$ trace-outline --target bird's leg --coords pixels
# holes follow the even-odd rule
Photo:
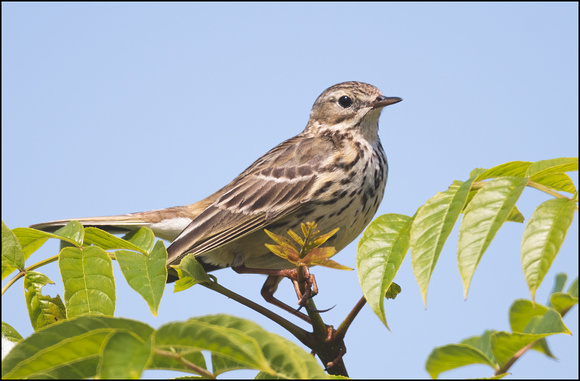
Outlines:
[[[297,280],[292,279],[297,296],[299,300],[299,310],[303,307],[310,311],[318,313],[322,313],[331,310],[334,306],[328,309],[320,310],[309,307],[307,303],[310,298],[312,298],[318,294],[318,289],[316,281],[314,274],[310,274],[308,267],[304,266],[301,266],[296,269],[297,271]],[[300,284],[305,284],[304,293],[300,290]],[[302,267],[303,269],[302,273],[299,272]]]
[[[301,293],[298,278],[298,268],[281,270],[248,268],[244,266],[232,267],[232,269],[238,273],[245,273],[262,274],[269,275],[261,291],[262,295],[266,301],[279,307],[310,323],[310,319],[306,314],[299,312],[300,308],[306,305],[308,299],[318,293],[318,289],[314,275],[309,272],[307,267],[304,265],[303,280],[306,284],[305,292]],[[292,282],[298,298],[300,307],[298,310],[294,309],[273,296],[282,277],[289,278]]]
[[[299,301],[298,303],[300,307],[306,307],[307,300],[318,294],[318,289],[316,281],[314,275],[310,274],[309,270],[307,266],[301,266],[296,269],[296,279],[291,278]],[[304,282],[305,286],[304,289],[304,293],[301,292],[300,287],[300,282]],[[302,268],[302,274],[298,273]]]
[[[268,302],[281,308],[294,315],[311,324],[310,318],[305,314],[299,311],[299,309],[295,309],[286,304],[273,296],[277,289],[279,282],[284,278],[280,276],[269,275],[266,280],[261,290],[261,294],[264,299]]]
[[[278,277],[286,277],[292,281],[301,307],[305,305],[308,299],[314,296],[318,293],[318,288],[313,274],[311,274],[306,266],[300,266],[304,269],[301,277],[298,273],[298,268],[284,269],[276,270],[278,269],[268,269],[248,268],[244,266],[237,266],[231,268],[238,273],[242,273],[261,274]],[[305,282],[305,291],[303,294],[300,289],[300,281]]]

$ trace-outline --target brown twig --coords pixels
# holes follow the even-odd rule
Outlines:
[[[344,320],[336,331],[335,336],[341,340],[345,337],[347,330],[363,307],[366,303],[366,299],[363,295],[361,298],[353,308]]]

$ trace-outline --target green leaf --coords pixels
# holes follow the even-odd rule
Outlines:
[[[199,318],[199,321],[219,327],[222,327],[244,333],[255,340],[269,367],[274,371],[270,374],[267,369],[259,369],[263,372],[269,373],[270,377],[276,377],[296,379],[302,379],[325,378],[326,374],[314,357],[295,344],[286,339],[272,333],[268,332],[256,324],[250,321],[226,315],[211,315]],[[229,357],[216,353],[212,353],[212,358],[214,374],[218,375],[226,371],[234,369],[239,369],[241,363],[229,361]]]
[[[464,344],[451,344],[445,346],[434,348],[434,349],[429,356],[426,363],[426,369],[430,376],[435,379],[443,372],[458,368],[463,366],[475,364],[482,364],[490,366],[494,370],[496,369],[493,361],[489,358],[480,350],[470,345]]]
[[[144,249],[129,241],[122,239],[111,234],[103,230],[93,227],[86,227],[85,230],[85,238],[84,240],[85,244],[89,244],[98,246],[105,250],[116,250],[123,249],[135,251],[147,254],[147,250]]]
[[[66,225],[54,232],[54,234],[62,238],[66,241],[71,243],[78,247],[82,246],[84,237],[84,229],[82,225],[77,221],[69,221]]]
[[[300,262],[300,254],[293,246],[287,245],[278,245],[264,244],[272,253],[281,258],[287,260],[292,263],[296,265]]]
[[[502,224],[506,221],[507,217],[526,186],[528,179],[515,177],[501,177],[490,181],[475,195],[465,210],[463,221],[459,230],[458,251],[458,261],[459,269],[464,285],[464,297],[466,298],[470,283],[474,273],[484,253]]]
[[[480,181],[491,178],[504,177],[512,177],[525,178],[528,169],[532,163],[525,161],[512,161],[491,168],[478,175],[475,181]]]
[[[16,343],[23,339],[21,335],[12,326],[5,322],[2,322],[2,337],[12,342]]]
[[[335,248],[331,246],[326,246],[328,247],[316,247],[312,249],[308,252],[307,256],[304,257],[304,260],[313,260],[312,264],[313,263],[314,263],[318,260],[324,259],[328,259],[336,254],[336,250]]]
[[[83,316],[56,324],[51,325],[35,333],[15,346],[2,362],[2,378],[40,378],[69,379],[94,378],[97,374],[97,369],[107,341],[113,332],[125,332],[139,337],[144,341],[148,340],[153,332],[152,328],[138,321],[101,316]]]
[[[541,317],[538,317],[531,320],[524,330],[524,333],[541,334],[550,334],[561,333],[571,335],[571,331],[567,328],[563,322],[562,317],[555,309],[549,308],[547,312]]]
[[[143,338],[138,335],[125,331],[116,330],[110,333],[103,348],[96,378],[105,379],[139,379],[148,361],[152,354],[152,349],[151,336],[147,338]]]
[[[329,256],[333,256],[336,252],[336,249],[333,247],[316,247],[310,251],[308,256],[302,261],[305,265],[310,266],[318,265],[319,266],[341,270],[347,270],[352,271],[353,269],[347,266],[342,265],[335,261],[328,258]]]
[[[340,228],[336,228],[331,231],[325,234],[318,236],[311,236],[312,240],[312,241],[309,242],[308,246],[309,250],[311,248],[316,248],[320,246],[333,236],[338,232]]]
[[[34,252],[39,248],[50,238],[61,238],[51,233],[42,232],[31,228],[16,228],[12,230],[16,237],[19,241],[23,251],[25,260]]]
[[[167,278],[167,270],[166,266],[167,256],[167,252],[162,241],[159,240],[149,255],[145,255],[131,251],[119,250],[115,252],[116,259],[129,286],[142,296],[147,303],[153,315],[157,316],[159,304],[164,290]]]
[[[516,208],[518,207],[514,205],[514,206],[510,211],[506,219],[508,221],[520,223],[524,223],[525,218],[521,212]]]
[[[554,308],[557,311],[563,316],[573,307],[578,303],[578,278],[576,278],[566,293],[560,292],[553,292],[550,296],[550,303]],[[566,274],[558,274],[555,289],[561,289],[565,288],[563,283],[560,288],[558,281],[559,277],[563,277],[565,283],[565,278]]]
[[[578,297],[571,296],[570,294],[564,293],[555,293],[550,296],[550,302],[553,308],[561,314],[562,316],[566,314],[574,305],[578,304]]]
[[[155,242],[155,236],[152,230],[146,227],[143,227],[136,231],[132,231],[127,234],[122,238],[129,241],[135,245],[140,248],[148,254],[153,250]]]
[[[571,334],[570,330],[565,326],[559,313],[551,308],[541,317],[537,317],[531,320],[527,327],[524,329],[524,333],[517,332],[513,333],[503,332],[497,332],[492,335],[491,342],[493,353],[500,366],[504,366],[516,353],[538,340],[557,333]]]
[[[475,176],[476,177],[488,170],[487,168],[475,168],[470,172],[469,177],[470,178]]]
[[[522,223],[525,221],[525,217],[523,215],[518,209],[516,205],[514,205],[510,211],[506,219],[506,221],[514,222],[518,223]],[[462,212],[464,212],[467,207],[467,206],[471,201],[477,192],[478,192],[479,188],[472,188],[469,192],[465,203]],[[484,186],[488,183],[484,182],[482,183]]]
[[[315,229],[315,223],[313,222],[309,222],[307,223],[301,223],[301,229],[303,233],[304,236],[306,237],[310,235],[311,231]],[[314,227],[313,225],[314,223]]]
[[[532,300],[534,300],[536,291],[552,264],[565,238],[572,221],[575,212],[576,204],[574,201],[562,198],[551,199],[539,205],[533,213],[524,230],[521,247],[521,259],[524,275],[531,293]]]
[[[264,229],[268,236],[279,245],[283,247],[286,246],[290,247],[294,247],[294,246],[293,242],[289,239],[280,235],[271,232],[266,229]]]
[[[411,240],[411,255],[413,271],[421,292],[425,306],[427,305],[427,296],[428,286],[443,247],[457,220],[466,201],[471,186],[477,174],[464,183],[451,185],[447,191],[438,193],[417,210],[410,232]]]
[[[24,278],[25,297],[31,323],[35,331],[46,326],[57,322],[66,320],[66,310],[60,296],[54,297],[46,296],[41,293],[42,287],[48,284],[55,284],[46,275],[36,272],[28,272]]]
[[[555,282],[551,294],[558,292],[562,292],[566,283],[567,279],[567,274],[563,273],[558,273],[555,278]]]
[[[194,318],[183,322],[175,322],[164,325],[157,330],[155,337],[155,347],[162,350],[171,351],[175,348],[185,349],[191,351],[208,350],[229,360],[242,364],[244,368],[261,370],[269,373],[273,372],[263,354],[257,341],[245,332],[219,324],[199,318]],[[233,317],[224,317],[224,319],[238,319]]]
[[[211,280],[203,267],[195,258],[195,254],[189,254],[182,259],[179,265],[171,265],[177,271],[179,278],[175,283],[174,292],[182,291],[198,283],[208,282]]]
[[[172,356],[170,357],[162,355],[158,352],[154,352],[146,368],[149,369],[155,369],[179,371],[190,373],[194,373],[181,359],[183,359],[198,366],[203,369],[207,370],[207,368],[204,356],[200,350],[191,350],[187,348],[173,347],[174,352],[176,356]]]
[[[572,158],[561,158],[546,160],[542,160],[534,163],[530,165],[526,173],[526,177],[529,177],[540,174],[545,174],[563,172],[578,171],[578,160],[577,156]]]
[[[2,280],[4,279],[16,269],[23,270],[25,261],[24,253],[21,245],[14,233],[7,227],[2,220]]]
[[[53,233],[49,233],[31,228],[15,228],[13,231],[22,246],[24,253],[26,259],[46,242],[50,238],[54,238],[68,243],[76,247],[80,247],[78,240],[83,233],[79,233],[77,225],[72,220],[68,225]]]
[[[578,297],[578,276],[572,283],[570,286],[570,287],[567,292],[569,294],[574,297]]]
[[[304,241],[300,236],[290,229],[288,229],[287,234],[297,243],[301,246],[304,246]],[[273,233],[266,231],[268,233],[273,234],[275,233]]]
[[[301,224],[301,229],[304,235],[304,239],[290,229],[287,232],[290,236],[299,246],[287,238],[276,234],[264,229],[268,236],[279,245],[274,245],[266,243],[265,245],[272,253],[281,258],[287,260],[296,266],[312,266],[317,265],[336,269],[347,270],[352,270],[351,268],[341,265],[336,262],[329,259],[327,259],[337,253],[334,247],[327,247],[321,248],[319,247],[337,232],[339,227],[326,234],[320,235],[315,223],[308,223],[306,224]]]
[[[491,347],[491,338],[492,334],[497,331],[491,330],[486,330],[483,335],[479,336],[475,336],[462,340],[460,344],[466,344],[478,349],[483,353],[495,364],[496,362]]]
[[[540,338],[548,336],[548,334],[542,335],[536,335],[520,333],[519,332],[513,333],[497,331],[492,337],[492,347],[496,358],[500,366],[504,365],[518,352],[527,346]]]
[[[548,311],[548,307],[538,304],[533,304],[530,300],[519,299],[514,302],[510,308],[509,315],[510,325],[512,332],[525,332],[526,328],[534,318],[541,317]],[[549,347],[545,338],[541,338],[532,348],[552,358],[555,358]]]
[[[67,247],[60,252],[59,259],[59,264],[65,291],[64,295],[68,319],[84,314],[96,314],[113,315],[116,301],[112,262],[108,254],[100,247],[91,246],[83,249]]]
[[[549,309],[549,308],[540,304],[534,304],[528,300],[520,299],[513,302],[509,312],[510,327],[513,332],[523,332],[533,318],[539,316],[543,316]]]
[[[413,221],[411,217],[398,214],[385,214],[377,218],[367,227],[358,243],[357,254],[357,268],[359,281],[366,300],[380,320],[388,327],[384,310],[384,295],[391,284],[407,252],[410,243],[410,228]]]
[[[541,184],[551,189],[558,191],[564,191],[570,193],[576,193],[576,188],[573,181],[567,174],[563,173],[550,173],[544,174],[540,173],[530,177],[531,181],[536,183]]]

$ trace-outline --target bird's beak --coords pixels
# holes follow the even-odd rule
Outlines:
[[[403,98],[395,97],[387,97],[383,95],[381,95],[376,98],[377,99],[370,104],[373,109],[380,108],[397,103],[403,100],[401,99]]]

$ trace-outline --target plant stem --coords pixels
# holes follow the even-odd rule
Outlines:
[[[544,185],[535,182],[530,180],[528,180],[527,186],[534,188],[550,195],[557,198],[563,198],[570,199],[570,198],[555,191]],[[483,181],[473,182],[471,189],[475,190],[478,189],[482,188],[488,182]]]
[[[2,291],[2,295],[19,279],[23,277],[29,272],[34,270],[47,264],[54,262],[58,260],[58,255],[56,255],[36,263],[22,270],[17,274],[3,287]]]
[[[307,313],[310,319],[311,319],[311,323],[313,327],[313,333],[318,340],[326,340],[328,336],[327,331],[327,326],[322,319],[317,309],[313,299],[309,299],[307,303]]]
[[[569,199],[569,198],[545,186],[541,184],[537,183],[533,181],[528,181],[528,182],[527,186],[531,187],[546,193],[552,196],[559,198],[564,198]]]

